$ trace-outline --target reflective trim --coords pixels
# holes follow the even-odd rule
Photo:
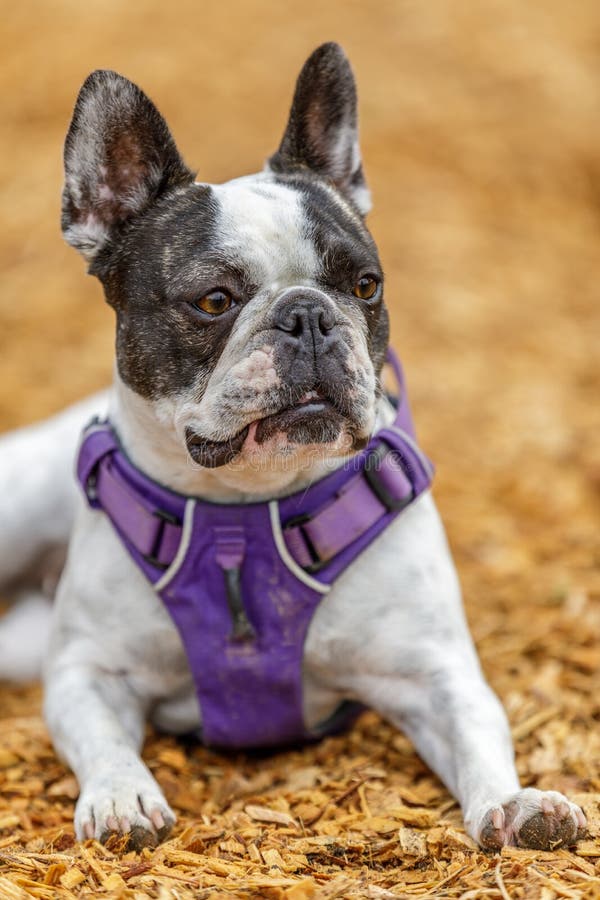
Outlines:
[[[191,540],[196,500],[190,498],[186,501],[181,538],[177,552],[170,566],[153,586],[158,593],[169,584],[181,567],[187,554]]]
[[[313,578],[306,572],[302,568],[293,558],[290,554],[284,540],[279,511],[279,505],[277,500],[269,501],[269,511],[273,536],[277,550],[281,559],[284,564],[299,580],[312,589],[320,593],[325,594],[329,592],[330,586],[323,583]]]

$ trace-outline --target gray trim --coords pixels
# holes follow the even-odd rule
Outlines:
[[[158,592],[162,590],[170,583],[181,567],[187,554],[189,548],[193,527],[194,514],[196,505],[196,501],[191,498],[186,501],[182,533],[178,549],[176,554],[170,566],[161,577],[154,585],[154,589]]]
[[[302,582],[309,587],[318,592],[324,594],[328,593],[331,585],[327,585],[313,578],[300,567],[290,554],[285,543],[283,536],[279,512],[279,505],[277,500],[269,501],[269,509],[272,531],[275,543],[280,557],[285,566]]]

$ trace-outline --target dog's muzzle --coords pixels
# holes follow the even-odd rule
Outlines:
[[[249,433],[256,444],[263,444],[278,435],[283,435],[288,444],[303,445],[326,445],[336,442],[344,431],[349,435],[352,450],[360,450],[366,443],[369,436],[360,425],[355,404],[350,395],[355,386],[348,373],[347,359],[351,351],[342,333],[342,327],[347,323],[328,296],[319,290],[304,287],[287,289],[272,306],[260,333],[267,333],[275,348],[278,370],[285,372],[285,388],[279,405],[271,396],[268,410],[225,441],[216,441],[196,433],[191,429],[186,430],[186,445],[192,459],[203,467],[214,468],[228,464],[241,452]],[[243,422],[243,409],[239,416]]]

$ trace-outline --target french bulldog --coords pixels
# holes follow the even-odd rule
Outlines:
[[[45,715],[57,751],[75,771],[81,791],[74,818],[78,840],[127,834],[133,848],[156,843],[169,835],[176,818],[140,755],[146,720],[170,733],[185,734],[201,729],[201,708],[180,633],[164,604],[102,509],[94,508],[76,485],[72,470],[81,431],[93,415],[108,419],[131,466],[168,491],[214,504],[265,504],[308,490],[357,458],[373,435],[394,421],[395,411],[381,385],[389,334],[381,263],[364,219],[371,205],[359,151],[355,82],[348,60],[339,46],[328,42],[313,52],[300,73],[283,141],[259,173],[216,185],[195,181],[157,108],[135,84],[111,71],[94,71],[81,88],[66,141],[62,225],[65,240],[83,255],[116,315],[116,366],[112,390],[90,398],[47,421],[4,436],[0,444],[0,588],[18,601],[0,630],[2,675],[31,674],[43,649],[45,628],[52,623],[45,663]],[[423,758],[461,804],[466,830],[482,847],[497,850],[506,844],[551,849],[573,843],[586,824],[582,811],[560,793],[520,787],[505,712],[483,677],[463,613],[459,584],[432,496],[426,489],[367,544],[321,594],[302,648],[302,711],[308,730],[325,720],[345,699],[375,710],[408,735]],[[55,596],[51,615],[40,598],[45,591]]]

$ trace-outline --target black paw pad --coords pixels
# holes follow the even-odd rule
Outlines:
[[[527,819],[519,829],[517,837],[518,846],[542,850],[551,850],[572,844],[576,841],[577,831],[575,824],[570,816],[561,819],[556,815],[545,814],[540,812]]]
[[[153,848],[157,846],[159,839],[156,834],[138,825],[139,826],[133,826],[127,837],[128,837],[128,850],[140,851],[145,847]]]
[[[486,817],[486,820],[480,833],[479,842],[484,849],[492,851],[500,851],[504,843],[502,831],[494,826],[492,820],[492,812],[489,812]]]

